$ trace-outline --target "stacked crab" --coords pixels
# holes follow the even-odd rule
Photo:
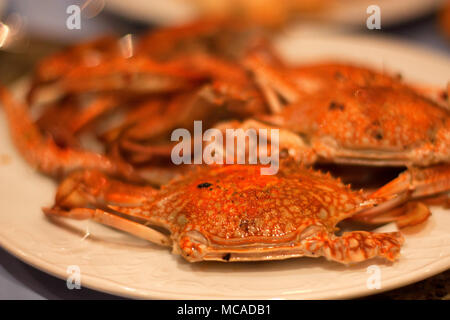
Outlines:
[[[44,59],[36,68],[26,102],[17,102],[5,88],[0,89],[0,98],[8,119],[12,138],[23,157],[40,171],[61,180],[53,207],[43,209],[48,216],[91,219],[156,243],[168,246],[188,260],[246,261],[280,259],[303,256],[320,257],[347,264],[377,257],[396,260],[404,240],[401,232],[381,233],[365,231],[351,231],[336,235],[337,224],[344,220],[371,226],[395,221],[400,228],[422,223],[431,215],[426,202],[448,203],[450,188],[450,116],[447,93],[406,84],[398,77],[357,66],[329,62],[295,66],[285,63],[272,48],[259,29],[216,20],[154,31],[134,41],[128,36],[118,39],[109,37],[72,47]],[[192,129],[194,120],[201,120],[207,128],[279,129],[280,169],[276,175],[260,175],[261,164],[245,165],[173,166],[170,160],[172,146],[169,135],[176,128]],[[366,177],[383,170],[402,173],[374,191],[366,180],[355,180],[351,174],[357,166]],[[354,191],[355,185],[362,185],[364,190]],[[320,173],[317,167],[332,173]]]

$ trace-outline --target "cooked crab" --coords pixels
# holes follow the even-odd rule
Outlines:
[[[431,99],[443,108],[450,109],[449,97],[450,83],[444,89],[432,86],[426,86],[422,84],[408,84],[403,81],[401,74],[393,75],[384,71],[380,72],[364,66],[333,61],[299,65],[281,65],[276,62],[264,59],[258,51],[254,50],[245,56],[244,65],[253,74],[256,81],[266,97],[273,113],[278,113],[282,111],[283,105],[299,103],[311,97],[311,95],[330,96],[343,89],[359,87],[387,87],[412,90]]]
[[[134,181],[143,180],[157,185],[165,183],[185,169],[174,168],[169,161],[173,144],[169,140],[170,132],[178,127],[191,128],[195,119],[203,119],[205,127],[209,127],[221,119],[242,119],[257,112],[264,107],[262,99],[258,99],[258,92],[254,95],[251,103],[247,100],[249,96],[243,92],[228,92],[232,89],[227,83],[238,85],[245,81],[242,71],[222,65],[223,71],[213,69],[210,64],[215,61],[206,60],[200,63],[202,67],[216,74],[220,74],[221,84],[215,83],[187,92],[175,93],[168,97],[164,95],[149,97],[129,108],[124,118],[118,125],[114,124],[101,134],[101,140],[106,144],[104,153],[87,150],[79,141],[77,134],[99,117],[122,103],[125,98],[104,94],[87,101],[86,106],[80,109],[80,97],[70,96],[58,103],[48,106],[38,120],[34,121],[27,103],[15,98],[6,88],[0,87],[0,102],[6,113],[12,138],[19,151],[29,163],[43,173],[60,178],[73,171],[81,169],[96,169],[111,175]]]
[[[208,166],[200,168],[172,181],[158,190],[147,187],[140,187],[109,179],[101,173],[94,171],[84,171],[71,174],[59,186],[54,207],[43,210],[47,215],[80,219],[90,219],[130,233],[158,244],[172,246],[173,252],[180,254],[190,262],[206,260],[227,261],[247,261],[284,259],[303,256],[320,257],[346,264],[377,257],[393,260],[398,257],[403,240],[400,232],[386,233],[375,233],[362,231],[346,232],[339,236],[335,235],[337,222],[388,200],[384,198],[365,196],[360,192],[355,192],[330,176],[300,166],[292,161],[286,161],[276,175],[266,176],[260,174],[261,165]]]
[[[337,62],[326,62],[297,66],[288,65],[284,66],[262,58],[258,51],[254,50],[245,57],[244,64],[254,76],[255,80],[265,95],[273,113],[278,113],[282,111],[283,107],[283,103],[292,104],[307,99],[313,95],[331,95],[335,92],[344,88],[359,86],[370,86],[375,85],[394,86],[398,86],[402,85],[398,77],[394,77],[384,73],[380,73],[362,66],[351,65]]]
[[[214,77],[224,71],[233,76],[233,70],[225,70],[234,62],[238,62],[241,55],[254,45],[261,42],[262,34],[253,28],[220,19],[204,19],[185,25],[158,29],[137,37],[127,35],[121,38],[111,36],[67,48],[44,59],[37,65],[28,97],[30,102],[40,101],[41,95],[47,99],[58,97],[65,93],[76,94],[91,92],[117,91],[136,94],[170,92],[187,89],[206,77]],[[237,70],[243,74],[245,70]]]
[[[22,103],[15,99],[7,89],[0,86],[0,101],[5,112],[10,131],[11,137],[17,149],[29,164],[44,173],[52,176],[59,177],[63,176],[72,171],[87,168],[100,170],[112,175],[118,175],[132,179],[136,178],[134,170],[129,164],[116,162],[104,155],[94,152],[86,150],[74,148],[66,148],[57,144],[53,138],[47,134],[43,134],[37,125],[32,119],[26,104]]]
[[[289,105],[278,115],[260,117],[266,122],[284,129],[296,134],[313,149],[320,161],[339,163],[348,163],[385,166],[414,165],[425,166],[445,162],[450,162],[450,113],[429,100],[406,88],[396,88],[381,86],[344,88],[329,94],[311,96],[295,104]],[[292,149],[294,155],[296,150]]]
[[[299,95],[288,99],[289,94],[282,94],[288,102],[286,106],[282,106],[277,95],[273,96],[276,108],[272,108],[273,115],[260,115],[256,120],[248,120],[242,123],[234,122],[220,123],[216,127],[223,129],[229,128],[256,129],[264,128],[280,130],[280,150],[306,164],[329,163],[375,166],[419,166],[412,172],[408,172],[392,182],[402,186],[402,193],[411,190],[421,189],[421,193],[411,192],[408,197],[403,197],[404,201],[450,193],[450,114],[449,110],[434,102],[413,88],[392,77],[366,69],[338,64],[333,67],[318,65],[297,70],[297,86],[291,86],[289,92]],[[286,92],[286,87],[281,87],[275,90],[280,93]],[[263,90],[273,88],[274,81],[271,86],[262,86]],[[424,210],[420,210],[422,217],[429,216]],[[266,85],[269,79],[263,80]]]
[[[302,102],[285,107],[280,114],[260,117],[261,121],[248,120],[242,123],[235,122],[218,124],[217,128],[239,128],[250,129],[267,128],[280,130],[280,148],[298,160],[308,164],[320,162],[329,162],[345,164],[361,164],[375,166],[429,166],[450,162],[450,113],[446,110],[408,89],[399,89],[388,87],[357,87],[336,91],[332,95],[312,96]],[[435,179],[439,177],[439,172],[443,173],[442,180],[447,179],[446,171],[442,170],[444,165],[437,166]]]

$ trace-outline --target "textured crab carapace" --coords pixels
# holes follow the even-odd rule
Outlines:
[[[253,73],[256,81],[266,96],[272,111],[270,116],[263,115],[258,118],[269,124],[288,130],[302,137],[300,148],[304,150],[305,143],[311,147],[319,159],[323,161],[348,164],[353,163],[368,165],[393,166],[413,165],[426,166],[443,162],[450,162],[450,113],[448,108],[430,98],[421,87],[404,83],[399,77],[360,66],[335,62],[319,63],[308,65],[276,67],[255,55],[250,55],[246,61],[246,65]],[[443,95],[446,90],[439,90]]]
[[[275,175],[260,175],[260,166],[243,165],[209,166],[194,170],[157,190],[146,187],[138,187],[107,179],[103,174],[93,171],[85,171],[72,174],[60,185],[54,208],[44,210],[47,214],[82,219],[90,218],[147,239],[160,244],[171,245],[174,253],[178,253],[191,262],[206,260],[234,261],[274,260],[305,256],[316,257],[323,256],[328,259],[343,263],[357,262],[379,256],[393,261],[398,255],[404,239],[400,233],[374,233],[362,231],[347,232],[337,237],[336,223],[383,201],[378,198],[365,197],[362,193],[353,191],[330,176],[306,169],[288,160]],[[150,227],[155,226],[168,230],[169,236]],[[143,224],[132,221],[125,217],[141,220]]]
[[[311,145],[321,159],[339,163],[358,163],[368,165],[416,165],[425,166],[442,162],[450,162],[450,113],[436,104],[407,88],[397,88],[381,86],[356,87],[338,90],[330,94],[313,96],[287,107],[277,116],[272,119],[274,123],[284,128],[307,137]]]

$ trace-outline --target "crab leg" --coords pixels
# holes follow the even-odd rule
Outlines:
[[[50,135],[57,145],[66,147],[77,148],[80,146],[80,142],[70,129],[68,123],[72,122],[76,117],[77,112],[79,111],[79,107],[73,99],[67,97],[67,98],[59,101],[46,107],[45,109],[35,122],[38,128],[42,131]]]
[[[44,58],[36,67],[32,85],[28,93],[27,100],[30,105],[36,100],[36,94],[41,91],[41,87],[57,81],[64,77],[72,70],[78,67],[91,65],[101,63],[112,57],[122,56],[119,45],[119,39],[112,36],[106,36],[90,42],[84,43],[70,47],[62,51]]]
[[[151,228],[144,225],[121,217],[99,209],[78,208],[66,211],[55,208],[44,208],[43,211],[48,216],[55,216],[81,220],[89,219],[128,233],[140,238],[162,246],[171,246],[171,239],[167,236]]]
[[[177,62],[165,63],[157,63],[145,56],[136,56],[128,59],[121,57],[116,57],[95,66],[80,66],[75,68],[56,81],[33,88],[33,92],[30,97],[30,101],[34,101],[39,100],[37,96],[45,95],[45,97],[57,98],[66,93],[72,93],[76,94],[88,92],[100,92],[123,91],[143,94],[150,93],[173,92],[181,89],[192,88],[194,84],[203,79],[203,76],[189,71],[186,67]]]
[[[106,112],[117,106],[117,101],[112,96],[108,96],[104,95],[106,96],[101,96],[95,99],[85,108],[81,111],[73,121],[70,126],[71,131],[74,133],[80,132],[79,131],[91,122]]]
[[[397,178],[392,181],[371,195],[375,197],[383,197],[389,195],[407,195],[407,199],[418,199],[438,195],[444,193],[450,192],[450,165],[446,164],[438,165],[431,167],[422,168],[414,167],[409,169],[403,173]]]
[[[10,128],[12,138],[16,146],[20,152],[28,162],[42,172],[50,175],[57,176],[82,168],[94,168],[108,173],[114,175],[119,175],[132,177],[134,175],[132,167],[126,164],[119,164],[100,154],[67,148],[67,149],[60,148],[50,137],[44,137],[31,119],[27,107],[20,103],[16,102],[6,88],[0,87],[0,100],[6,113]]]
[[[412,168],[399,175],[400,176],[383,187],[371,194],[371,197],[391,198],[393,199],[380,206],[368,209],[352,217],[351,220],[367,223],[378,224],[395,221],[399,227],[404,227],[418,224],[426,220],[432,214],[427,206],[421,202],[405,202],[419,199],[424,200],[438,196],[450,194],[450,166],[447,164],[424,168]]]
[[[123,132],[130,128],[134,126],[139,122],[144,120],[148,118],[160,117],[163,109],[166,105],[165,100],[161,99],[149,99],[140,104],[136,106],[125,115],[125,118],[122,123],[117,126],[108,129],[99,137],[107,143],[111,143],[120,137]]]
[[[158,64],[146,58],[140,57],[135,57],[129,59],[117,58],[95,67],[81,67],[73,71],[65,76],[60,84],[62,88],[74,92],[114,90],[132,90],[138,92],[168,92],[183,88],[190,87],[193,80],[197,79],[196,75],[188,74],[186,70],[181,70],[178,66]]]
[[[160,145],[145,145],[131,141],[127,139],[121,141],[120,145],[124,150],[128,152],[133,152],[129,157],[129,161],[133,163],[142,163],[147,162],[155,158],[170,158],[171,152],[175,144],[173,143],[168,143]]]
[[[110,179],[100,172],[87,170],[72,173],[59,186],[55,199],[55,206],[51,208],[43,208],[44,213],[48,216],[56,216],[70,218],[80,220],[90,219],[95,221],[132,234],[139,237],[161,245],[170,245],[171,241],[169,237],[149,227],[100,209],[89,209],[88,207],[106,207],[111,208],[111,204],[120,204],[120,206],[137,208],[148,200],[155,196],[158,190],[145,186],[137,186]],[[132,216],[136,217],[151,223],[149,217],[139,214],[139,210],[133,210]],[[120,213],[128,215],[123,209]]]
[[[188,104],[191,100],[190,96],[181,95],[175,97],[165,105],[163,105],[164,110],[160,113],[147,114],[140,119],[136,119],[132,126],[127,129],[125,133],[126,138],[137,140],[147,140],[168,132],[175,127],[186,117],[191,105]]]
[[[281,76],[279,72],[275,71],[255,55],[250,55],[245,61],[245,66],[253,72],[256,81],[262,91],[268,102],[272,112],[276,114],[282,111],[282,103],[280,97],[289,103],[293,103],[299,99],[299,91],[295,86],[295,85],[287,81]]]
[[[221,105],[225,106],[240,116],[245,117],[260,113],[264,113],[266,109],[264,98],[256,87],[229,81],[214,80],[211,85],[206,85],[200,93],[204,97],[209,101],[216,105]]]
[[[401,246],[405,240],[400,232],[384,233],[376,233],[361,231],[354,232],[347,232],[339,237],[329,237],[327,233],[314,237],[308,238],[305,242],[305,247],[310,250],[313,255],[319,253],[326,257],[327,259],[344,263],[357,262],[369,259],[375,257],[383,257],[393,262],[399,254]],[[315,243],[319,243],[319,247],[313,248]]]
[[[329,162],[345,164],[379,166],[381,167],[386,166],[401,166],[410,159],[402,152],[398,152],[386,150],[371,151],[351,150],[339,148],[333,141],[329,141],[317,139],[318,140],[312,142],[313,147],[320,157],[322,162],[326,163]]]
[[[223,122],[216,125],[215,128],[224,131],[231,128],[244,130],[253,129],[257,130],[262,129],[266,129],[267,131],[274,130],[278,130],[279,134],[279,148],[280,152],[284,150],[293,158],[298,161],[308,165],[314,163],[316,159],[316,155],[313,149],[307,146],[303,139],[298,135],[288,130],[277,128],[255,120],[247,120],[241,123],[237,121]],[[259,137],[265,139],[270,142],[271,135],[268,131],[267,135]],[[260,130],[258,134],[261,134]]]
[[[434,205],[438,206],[442,206],[445,208],[450,208],[450,192],[446,194],[444,194],[430,198],[424,199],[423,202],[427,204],[432,206]]]
[[[385,212],[380,212],[380,210],[372,210],[358,214],[350,218],[351,222],[352,221],[358,222],[366,224],[379,225],[388,223],[393,222],[400,228],[417,225],[422,223],[428,219],[431,215],[431,212],[427,205],[421,202],[413,202],[408,202],[401,206]]]
[[[104,206],[110,204],[119,203],[123,205],[130,206],[140,205],[150,198],[154,197],[156,190],[151,187],[145,186],[136,186],[109,179],[101,172],[93,170],[76,171],[71,174],[61,182],[55,197],[55,205],[58,207],[71,208],[87,206]]]
[[[117,38],[112,36],[105,36],[89,42],[86,42],[72,46],[60,52],[51,55],[45,58],[37,65],[35,73],[35,79],[38,84],[52,81],[64,76],[68,71],[73,69],[74,65],[89,65],[112,56],[120,56],[121,54]]]

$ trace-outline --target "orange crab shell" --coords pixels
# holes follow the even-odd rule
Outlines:
[[[212,165],[195,169],[157,190],[147,186],[133,185],[109,178],[101,172],[89,170],[71,173],[59,186],[54,206],[43,210],[47,215],[79,219],[91,219],[161,245],[172,246],[174,253],[181,254],[187,261],[244,261],[275,260],[306,256],[315,257],[323,256],[328,259],[346,264],[378,257],[394,260],[399,254],[403,239],[401,233],[375,233],[363,231],[346,232],[339,236],[335,235],[336,223],[391,199],[390,195],[365,196],[360,192],[355,192],[330,176],[300,166],[292,159],[283,160],[277,175],[261,176],[261,165]]]
[[[284,250],[285,259],[291,255],[289,248],[293,249],[306,237],[316,236],[307,246],[318,247],[328,241],[336,230],[335,225],[363,208],[373,206],[376,201],[366,201],[361,192],[355,192],[330,176],[287,162],[282,165],[277,175],[260,176],[260,166],[236,165],[210,167],[197,170],[164,186],[156,196],[138,208],[114,207],[115,210],[127,214],[147,217],[150,222],[168,228],[171,232],[174,243],[174,251],[180,253],[189,261],[210,260],[245,260],[246,247],[260,247],[260,256],[266,251]],[[262,258],[255,258],[254,253],[248,260],[269,259],[270,254]],[[297,252],[297,256],[305,255]],[[355,236],[363,237],[362,233]]]
[[[358,155],[367,152],[366,157],[379,156],[386,152],[386,156],[398,161],[402,164],[406,164],[410,161],[415,164],[426,165],[449,159],[448,149],[450,148],[450,117],[449,112],[405,87],[401,88],[376,86],[372,87],[353,87],[336,91],[331,95],[318,95],[289,106],[280,114],[278,122],[284,128],[307,135],[313,141],[326,140],[330,148],[339,149],[338,153],[347,150],[359,151]],[[320,155],[333,160],[333,154],[324,153]],[[325,147],[321,152],[327,152]]]
[[[389,74],[377,72],[369,68],[357,65],[353,65],[336,62],[322,62],[309,65],[302,65],[297,67],[293,67],[288,70],[288,77],[295,83],[299,90],[309,94],[318,93],[324,90],[329,90],[333,88],[343,88],[351,86],[386,86],[399,87],[404,86],[401,81],[401,75],[393,76]]]

